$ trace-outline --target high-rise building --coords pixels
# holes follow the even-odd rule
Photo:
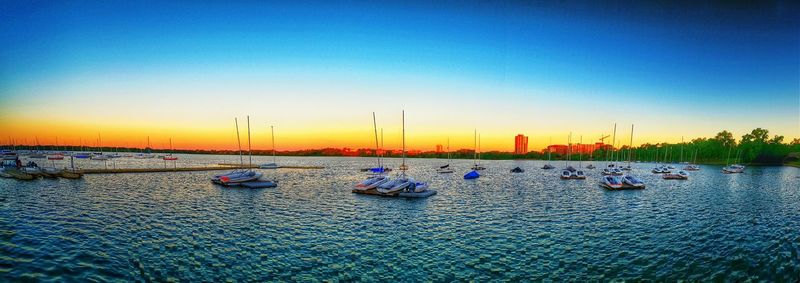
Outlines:
[[[528,153],[528,137],[521,134],[518,134],[515,138],[515,148],[514,153],[519,155]]]

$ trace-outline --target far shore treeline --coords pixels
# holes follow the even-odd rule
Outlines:
[[[608,152],[603,149],[598,149],[590,154],[572,154],[568,159],[575,160],[588,160],[603,161],[612,159],[622,161],[628,160],[646,162],[667,162],[671,163],[694,162],[705,164],[723,164],[734,162],[749,164],[772,165],[786,164],[800,166],[800,138],[796,138],[791,141],[785,141],[783,136],[777,135],[770,137],[768,129],[757,128],[744,135],[737,142],[732,133],[724,130],[709,138],[698,138],[682,143],[646,143],[632,149],[625,145]],[[75,151],[131,152],[164,153],[210,154],[231,155],[239,154],[239,150],[173,150],[163,149],[116,147],[95,147],[40,145],[6,145],[2,148],[20,150]],[[375,156],[375,149],[352,149],[323,148],[288,151],[279,149],[276,154],[282,156],[345,156],[366,157]],[[481,158],[491,160],[533,159],[535,160],[548,159],[547,152],[532,151],[525,154],[515,154],[511,152],[490,151],[481,153]],[[427,151],[423,152],[411,150],[406,154],[409,158],[447,158],[448,154],[444,152]],[[452,159],[472,159],[474,155],[473,149],[461,149],[449,153]],[[382,156],[389,157],[401,157],[400,151],[395,150],[387,150]],[[253,150],[252,155],[271,155],[273,150]],[[566,160],[569,156],[552,153],[550,158],[554,160]]]

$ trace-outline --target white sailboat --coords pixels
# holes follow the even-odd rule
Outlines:
[[[629,172],[621,177],[620,180],[622,185],[621,188],[626,189],[644,189],[646,186],[644,182]],[[631,153],[633,141],[633,136],[634,126],[632,123],[631,128],[631,134],[629,146],[628,157],[628,161],[627,170],[630,171]]]
[[[374,111],[373,114],[373,120],[375,143],[375,155],[378,167],[370,169],[370,176],[365,179],[354,186],[354,190],[363,191],[371,190],[376,188],[381,185],[390,181],[390,178],[384,174],[383,166],[381,161],[381,157],[379,153],[380,147],[378,141],[376,119]]]
[[[406,156],[404,110],[402,116],[402,164],[400,167],[400,172],[396,178],[380,185],[377,187],[377,191],[384,194],[391,194],[399,192],[417,193],[421,193],[426,191],[428,187],[428,184],[423,182],[418,182],[414,179],[406,175],[406,171],[408,167],[405,162]]]
[[[738,164],[739,154],[740,156],[740,151],[737,150],[737,153],[736,158],[734,164],[728,165],[722,168],[722,172],[726,174],[730,174],[743,173],[745,168],[745,166]],[[729,160],[730,156],[730,152],[732,147],[729,147],[728,159],[727,157],[726,160]]]
[[[265,169],[275,169],[279,168],[279,167],[276,162],[276,150],[275,143],[274,130],[274,126],[270,126],[271,131],[272,149],[272,154],[273,162],[271,163],[261,164],[258,168]]]
[[[241,168],[225,174],[217,175],[213,176],[211,179],[212,182],[226,186],[231,185],[235,185],[240,183],[258,180],[263,174],[259,172],[256,172],[251,169],[244,169],[243,158],[240,139],[238,124],[238,119],[235,118],[236,131],[237,135],[237,142],[239,150],[240,164]],[[248,118],[248,147],[250,147],[249,124],[249,115]],[[250,164],[252,167],[252,156],[250,151]]]

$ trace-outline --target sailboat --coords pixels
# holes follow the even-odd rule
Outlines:
[[[392,194],[400,192],[417,193],[427,192],[428,184],[423,182],[418,182],[414,179],[406,175],[406,171],[408,167],[405,162],[406,158],[405,129],[404,110],[402,116],[402,163],[400,167],[401,173],[394,179],[382,184],[377,187],[377,191],[384,194]]]
[[[645,183],[641,180],[629,172],[620,178],[621,184],[621,189],[645,189]],[[631,152],[633,141],[633,136],[634,126],[632,123],[631,128],[631,134],[629,146],[628,157],[628,163],[627,167],[630,172]]]
[[[30,154],[28,157],[34,159],[42,159],[46,157],[46,155],[42,153],[41,152],[40,145],[38,139],[38,137],[35,137],[36,143],[36,151]]]
[[[700,170],[700,166],[696,163],[697,155],[697,149],[695,149],[693,153],[693,157],[689,156],[692,160],[692,162],[686,165],[683,169],[683,170],[690,171],[698,171]]]
[[[444,174],[448,173],[452,173],[455,171],[451,168],[449,163],[451,159],[450,146],[449,138],[448,137],[447,144],[447,151],[448,163],[437,168],[436,171],[438,173]]]
[[[548,163],[541,168],[546,170],[548,169],[552,169],[556,168],[554,166],[550,164],[551,160],[552,151],[548,149]],[[552,138],[551,136],[549,145],[552,145]]]
[[[616,131],[617,125],[615,122],[612,137],[612,143],[610,151],[607,151],[606,154],[607,154],[606,159],[609,160],[609,154],[610,156],[610,162],[608,163],[606,168],[602,170],[601,175],[622,175],[623,173],[616,165],[615,161],[615,157],[616,149],[615,151],[616,139]]]
[[[236,185],[245,182],[254,181],[259,179],[263,174],[258,172],[256,172],[251,169],[237,169],[233,171],[225,174],[217,175],[213,176],[210,180],[214,183],[226,186],[231,185]],[[239,133],[238,123],[238,119],[235,118],[236,131],[237,135],[237,142],[239,150],[240,164],[241,167],[244,168],[242,151]],[[249,115],[248,118],[248,146],[250,146],[249,142],[250,138],[249,133]],[[250,155],[250,165],[252,165],[252,155]]]
[[[168,161],[174,161],[178,160],[178,157],[174,156],[173,156],[172,152],[173,150],[172,141],[170,137],[169,141],[170,145],[170,152],[163,157],[163,160]]]
[[[478,167],[477,158],[478,147],[477,144],[477,130],[475,130],[474,137],[474,155],[473,153],[474,159],[474,166],[473,166],[471,171],[464,175],[464,179],[476,179],[480,177],[480,175],[477,171],[479,166]]]
[[[62,153],[58,152],[55,154],[51,155],[46,158],[49,160],[62,160],[64,159],[64,155]],[[58,137],[56,137],[56,151],[60,150],[59,149],[58,142]]]
[[[354,190],[363,191],[372,190],[385,183],[390,181],[390,178],[384,174],[383,167],[379,153],[380,148],[378,143],[377,128],[375,114],[373,111],[373,119],[375,142],[375,155],[377,163],[377,167],[370,171],[371,175],[364,180],[360,182],[354,186]]]
[[[585,179],[586,177],[582,170],[578,170],[573,167],[569,164],[571,160],[572,145],[571,140],[572,133],[570,133],[568,137],[568,146],[567,155],[568,157],[566,162],[565,160],[565,169],[562,170],[560,177],[562,179]]]
[[[276,152],[274,134],[274,126],[270,126],[271,131],[272,149],[272,156],[273,162],[271,163],[260,164],[259,168],[264,169],[275,169],[279,168],[279,167],[276,162]]]
[[[105,161],[109,159],[109,157],[104,155],[102,151],[102,143],[100,135],[100,133],[98,133],[98,149],[101,151],[98,153],[93,155],[91,158],[93,160]]]
[[[632,146],[633,134],[634,125],[632,123],[631,132],[630,141],[628,149],[628,156],[627,165],[620,168],[622,170],[629,171],[633,168],[631,168],[631,163],[633,148]]]
[[[722,168],[722,172],[726,174],[728,174],[743,173],[745,166],[737,164],[739,158],[740,152],[738,149],[737,152],[736,158],[735,161],[737,162],[731,165],[728,165]],[[729,151],[727,160],[729,160],[731,148],[733,147],[729,147]]]
[[[479,133],[477,136],[477,158],[474,165],[474,166],[470,169],[479,171],[481,170],[485,170],[486,168],[480,165],[481,155],[481,138]]]

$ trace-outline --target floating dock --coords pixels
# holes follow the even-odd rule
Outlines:
[[[375,189],[367,190],[366,191],[353,189],[352,191],[353,193],[369,195],[374,195],[388,197],[394,197],[417,198],[426,198],[437,194],[436,190],[427,190],[423,192],[406,192],[384,193],[379,192]]]

